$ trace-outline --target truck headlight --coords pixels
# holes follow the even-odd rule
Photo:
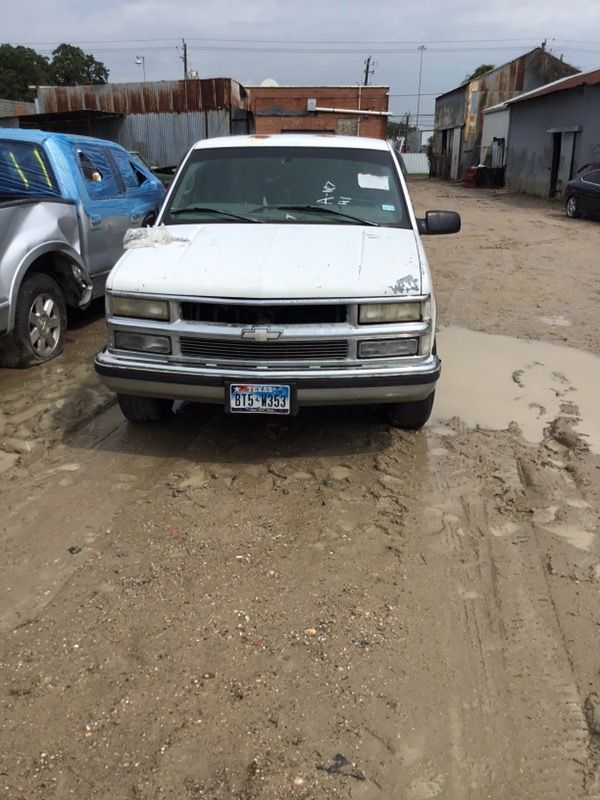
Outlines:
[[[137,318],[168,321],[170,316],[168,302],[159,300],[138,299],[138,298],[122,296],[110,296],[110,309],[112,314],[116,316],[133,317]]]
[[[144,334],[121,331],[115,332],[115,347],[120,349],[147,352],[150,353],[167,355],[171,353],[171,343],[169,337],[150,334]]]
[[[389,339],[385,340],[367,340],[358,342],[358,354],[359,358],[389,358],[405,356],[417,354],[419,345],[417,339]]]
[[[359,324],[392,323],[411,321],[420,321],[422,316],[421,302],[399,302],[364,304],[359,306]]]

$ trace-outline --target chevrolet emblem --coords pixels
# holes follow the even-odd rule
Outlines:
[[[279,329],[275,329],[267,327],[256,327],[242,329],[241,335],[243,339],[247,339],[263,343],[274,340],[279,339],[284,331]]]

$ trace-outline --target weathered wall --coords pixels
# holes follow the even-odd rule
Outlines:
[[[106,115],[76,116],[68,118],[49,116],[33,125],[25,125],[21,122],[21,127],[38,127],[55,132],[89,135],[117,142],[127,149],[138,151],[149,161],[159,166],[171,166],[178,165],[191,146],[197,141],[218,136],[227,136],[232,133],[249,132],[247,119],[245,131],[235,130],[232,117],[236,109],[222,109],[205,111],[192,111],[185,113],[163,113],[131,114],[126,116]]]
[[[510,120],[510,111],[508,108],[484,114],[481,147],[483,149],[490,146],[494,138],[507,140]]]
[[[539,48],[527,54],[526,59],[526,67],[523,81],[522,92],[526,92],[560,79],[578,73],[578,69],[554,57],[542,49]]]
[[[232,107],[247,108],[247,94],[244,86],[229,78],[127,83],[60,87],[56,86],[39,87],[37,94],[39,113],[59,113],[90,110],[127,115],[132,114],[186,113],[192,111],[218,110]]]
[[[92,121],[93,135],[114,140],[129,150],[138,151],[150,161],[160,166],[178,165],[193,144],[197,141],[218,136],[228,136],[230,132],[230,111],[225,110],[190,112],[186,114],[137,114],[118,119],[113,118],[105,119],[99,118]]]
[[[35,104],[29,102],[9,100],[0,99],[0,117],[6,118],[35,113]]]
[[[449,178],[451,169],[453,130],[464,125],[467,97],[467,84],[460,87],[437,98],[435,105],[435,129],[432,137],[431,174],[440,177]]]
[[[466,84],[437,98],[435,104],[435,126],[436,130],[443,129],[449,129],[462,126],[465,120],[467,84]]]
[[[387,138],[387,115],[359,117],[348,114],[337,114],[329,112],[308,112],[308,99],[315,99],[318,107],[349,109],[358,109],[384,112],[388,111],[389,88],[377,86],[360,87],[356,86],[343,87],[293,86],[248,87],[251,109],[254,115],[255,132],[259,134],[271,134],[285,132],[323,132],[381,138]]]
[[[91,135],[112,140],[131,150],[139,151],[146,159],[160,166],[177,165],[196,141],[208,138],[252,131],[252,122],[248,106],[248,94],[243,86],[228,78],[66,87],[39,87],[38,92],[39,113],[48,115],[42,120],[31,124],[55,131]]]
[[[520,94],[563,77],[575,74],[577,70],[541,48],[536,49],[469,82],[467,93],[467,104],[461,169],[463,173],[469,167],[479,163],[480,157],[484,109],[513,98]]]
[[[553,137],[549,130],[554,129],[580,127],[575,138],[573,166],[573,176],[584,164],[593,162],[600,163],[600,115],[597,110],[600,106],[600,85],[580,87],[512,104],[506,174],[506,185],[513,189],[545,197],[549,195],[553,148]]]
[[[510,99],[524,92],[560,78],[575,74],[577,70],[541,48],[537,48],[473,80],[451,93],[447,93],[436,100],[436,112],[435,123],[436,133],[441,129],[452,128],[456,118],[450,114],[449,103],[458,91],[464,95],[463,119],[455,125],[464,124],[463,137],[460,160],[459,177],[462,177],[468,168],[478,164],[480,160],[484,109]],[[437,134],[434,140],[434,154],[440,156],[441,139]],[[443,168],[445,163],[443,157],[440,162],[442,169],[435,173],[446,178]]]
[[[34,103],[0,99],[0,127],[13,128],[19,128],[19,123],[18,116],[23,115],[32,114],[36,111]]]

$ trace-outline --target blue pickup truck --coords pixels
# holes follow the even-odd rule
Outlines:
[[[163,186],[144,164],[116,143],[88,137],[38,131],[0,128],[0,365],[24,367],[50,360],[62,351],[67,318],[66,306],[85,307],[93,298],[103,294],[107,275],[123,251],[123,237],[128,228],[153,224],[165,194]]]

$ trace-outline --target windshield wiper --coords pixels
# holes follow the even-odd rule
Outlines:
[[[171,209],[168,213],[172,216],[188,213],[204,212],[222,215],[231,218],[246,222],[257,223],[261,223],[265,221],[254,217],[247,216],[235,213],[221,208],[194,205],[176,209]]]
[[[311,211],[326,212],[332,215],[366,225],[375,226],[379,226],[379,223],[336,210],[327,205],[319,204],[277,204],[275,205],[269,205],[264,207],[265,209],[290,210],[302,211],[307,210]]]

